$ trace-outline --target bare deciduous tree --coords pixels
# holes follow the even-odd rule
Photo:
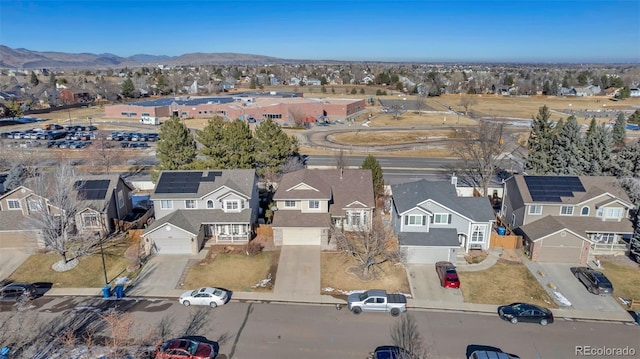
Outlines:
[[[415,104],[416,112],[420,115],[422,115],[422,110],[427,107],[426,102],[426,100],[428,93],[423,91],[424,92],[418,93],[415,97]]]
[[[476,104],[477,104],[477,100],[475,96],[471,95],[462,95],[460,99],[459,105],[462,106],[465,110],[465,115],[468,115],[470,109]]]
[[[481,189],[484,196],[488,195],[488,187],[496,171],[499,160],[499,156],[503,151],[504,147],[503,132],[503,125],[496,123],[485,121],[481,121],[479,125],[468,129],[464,129],[457,133],[456,140],[449,146],[452,153],[463,161],[462,169],[458,169],[458,178],[466,184],[479,187]]]
[[[305,124],[305,120],[306,116],[304,112],[303,113],[301,109],[295,108],[290,108],[288,111],[289,117],[295,126],[302,126]]]
[[[426,359],[429,353],[417,325],[415,317],[409,313],[405,315],[401,316],[400,320],[391,328],[391,338],[394,345],[405,350],[404,355],[401,359]]]
[[[28,203],[30,228],[41,231],[41,237],[46,247],[60,254],[65,264],[69,261],[67,255],[70,249],[70,242],[74,239],[80,238],[76,235],[75,217],[79,210],[84,208],[75,183],[81,179],[69,162],[62,162],[49,172],[44,172],[34,177],[29,186],[35,194],[27,199]],[[75,252],[82,252],[96,244],[88,240],[79,241]]]
[[[104,173],[109,174],[112,167],[122,156],[115,143],[112,141],[107,140],[107,135],[103,133],[99,133],[92,145],[89,147],[88,156],[90,159],[98,165],[104,167]]]
[[[365,225],[361,226],[357,231],[348,232],[344,232],[339,228],[333,227],[331,231],[332,238],[335,239],[338,249],[351,255],[358,263],[357,269],[358,275],[365,279],[375,278],[380,276],[379,265],[389,261],[394,262],[400,262],[402,258],[401,254],[397,247],[397,241],[392,229],[390,226],[385,225],[380,217],[374,215],[370,227]]]
[[[340,149],[335,155],[335,157],[336,169],[343,170],[347,168],[347,158],[345,152],[344,154],[344,150]]]

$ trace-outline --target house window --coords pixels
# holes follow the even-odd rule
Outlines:
[[[420,215],[408,215],[406,216],[405,217],[405,225],[414,226],[418,226],[425,225],[426,220],[426,216]]]
[[[310,200],[309,203],[309,209],[318,209],[320,208],[319,201],[317,200]]]
[[[225,208],[228,210],[239,210],[239,205],[238,201],[225,201]]]
[[[449,216],[451,215],[444,213],[446,214],[440,214],[436,213],[433,218],[434,218],[433,224],[448,224],[449,222]]]
[[[230,226],[232,236],[233,235],[243,235],[245,234],[244,225],[237,224],[233,224]]]
[[[8,208],[11,210],[19,209],[21,208],[20,205],[19,200],[7,200]]]
[[[295,208],[296,206],[295,201],[290,200],[286,200],[285,202],[284,200],[284,207],[287,208]]]
[[[119,208],[125,207],[124,206],[125,204],[123,192],[124,191],[120,190],[117,192],[118,204]]]
[[[581,211],[581,215],[584,216],[588,216],[590,212],[590,208],[587,206],[583,206],[585,207],[582,207]]]
[[[511,226],[514,227],[515,227],[516,219],[516,215],[514,214],[512,214],[511,219]]]
[[[196,200],[185,200],[185,208],[188,209],[193,209],[197,208]]]
[[[212,200],[208,200],[207,203],[207,208],[209,209],[213,209],[214,207],[214,201]]]
[[[350,220],[350,224],[353,226],[358,226],[365,223],[362,223],[361,217],[361,213],[359,212],[352,212],[347,214],[347,218],[351,219]]]
[[[42,205],[39,199],[31,199],[27,201],[29,211],[34,212],[41,211],[42,209]]]
[[[172,200],[161,200],[161,209],[172,209],[173,207]]]
[[[561,206],[560,211],[560,215],[573,215],[574,207],[572,206]]]
[[[484,242],[485,235],[486,231],[486,225],[473,225],[472,228],[471,242]]]
[[[615,240],[615,234],[613,233],[599,233],[595,235],[595,238],[596,242],[600,243],[609,244],[613,244]]]
[[[616,207],[612,208],[606,208],[604,214],[605,218],[616,219],[618,219],[622,217],[622,208]]]
[[[82,213],[82,218],[83,226],[86,227],[99,227],[99,224],[98,215],[94,213],[84,213],[83,215]]]
[[[540,215],[542,212],[543,205],[530,205],[529,208],[528,213],[531,215]]]

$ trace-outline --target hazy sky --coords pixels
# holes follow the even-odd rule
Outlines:
[[[640,62],[640,0],[504,1],[355,0],[333,1],[253,1],[249,0],[155,1],[140,0],[134,1],[18,1],[0,0],[0,45],[39,51],[111,53],[121,56],[130,56],[135,54],[174,55],[195,52],[231,52],[264,55],[290,59],[317,59],[388,61],[596,62]]]

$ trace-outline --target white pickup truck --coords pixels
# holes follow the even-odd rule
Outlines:
[[[364,311],[379,312],[388,312],[393,316],[397,316],[402,312],[406,312],[406,308],[407,300],[405,295],[401,294],[387,294],[385,290],[368,290],[368,291],[353,293],[348,296],[348,309],[355,314],[359,314]]]

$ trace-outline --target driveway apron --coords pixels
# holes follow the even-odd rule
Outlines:
[[[407,267],[408,276],[412,294],[414,300],[436,301],[450,303],[463,303],[463,297],[459,289],[449,288],[443,288],[440,283],[434,264],[408,264]]]
[[[192,257],[188,255],[155,255],[146,264],[137,278],[136,278],[130,291],[130,295],[158,295],[163,293],[163,291],[172,290],[179,288],[181,277],[189,261]]]
[[[320,294],[320,253],[321,251],[319,246],[282,246],[278,266],[274,290],[274,294],[288,297],[305,296],[316,296]]]
[[[0,251],[0,281],[7,278],[9,276],[32,254],[32,250],[25,248],[14,248],[8,249],[3,247]]]

